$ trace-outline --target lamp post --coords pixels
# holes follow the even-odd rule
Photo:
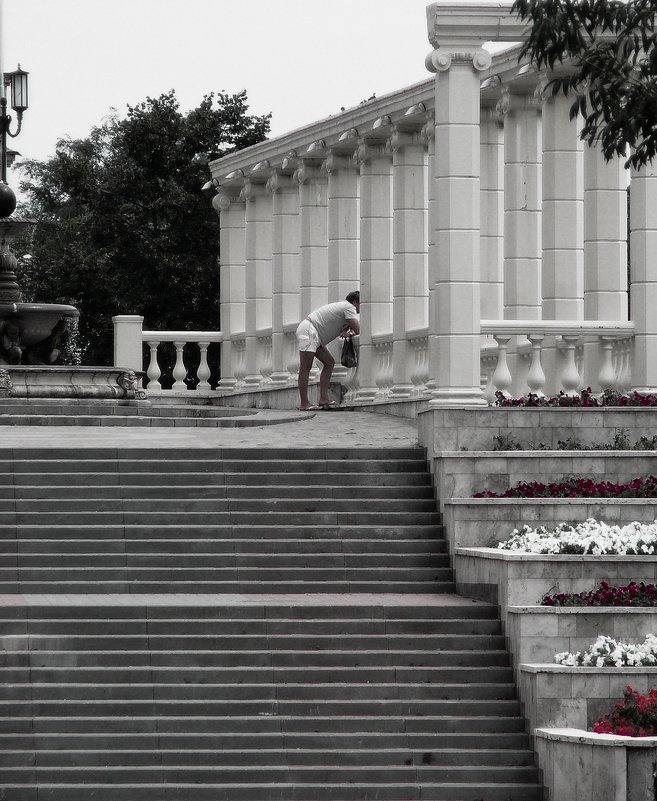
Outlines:
[[[16,206],[16,198],[14,192],[7,184],[7,169],[8,159],[7,136],[14,138],[20,133],[22,125],[22,115],[28,107],[28,72],[21,69],[19,64],[17,69],[3,75],[3,87],[8,87],[11,95],[11,107],[16,112],[17,122],[17,129],[13,134],[10,129],[12,118],[7,112],[7,98],[4,90],[0,96],[0,123],[1,143],[0,166],[0,218],[11,216]]]

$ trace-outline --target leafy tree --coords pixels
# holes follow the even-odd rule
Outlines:
[[[270,115],[249,116],[246,93],[207,95],[197,108],[182,114],[174,91],[129,107],[124,119],[114,114],[82,140],[59,140],[53,159],[23,162],[25,177],[20,187],[28,199],[19,212],[39,221],[30,241],[16,248],[21,268],[19,278],[26,300],[69,303],[80,309],[80,334],[87,364],[111,364],[113,314],[143,314],[146,329],[215,329],[219,326],[218,225],[208,196],[200,191],[208,176],[208,161],[263,140],[268,132]]]
[[[512,10],[530,25],[520,58],[528,57],[536,66],[559,70],[559,65],[566,64],[568,68],[551,81],[552,91],[577,94],[571,109],[571,118],[581,113],[584,122],[580,137],[589,144],[598,143],[606,159],[630,154],[627,164],[639,167],[651,161],[657,152],[657,35],[655,31],[657,3],[653,0],[515,0]]]

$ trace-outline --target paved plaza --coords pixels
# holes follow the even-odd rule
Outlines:
[[[415,421],[388,415],[346,410],[309,413],[263,410],[249,420],[261,420],[264,425],[232,428],[190,427],[163,427],[151,428],[135,426],[0,426],[0,448],[37,447],[67,448],[80,447],[102,447],[193,448],[242,447],[246,448],[279,447],[409,447],[417,444],[417,427]]]

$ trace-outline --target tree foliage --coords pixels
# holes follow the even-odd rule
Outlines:
[[[80,334],[85,350],[84,362],[92,364],[110,364],[112,351],[112,316],[116,314],[142,314],[146,329],[215,329],[219,328],[218,224],[208,196],[200,191],[208,179],[208,161],[266,138],[270,115],[249,116],[246,93],[207,95],[197,108],[182,114],[174,90],[129,108],[124,119],[113,114],[83,140],[59,140],[53,159],[23,162],[24,178],[20,186],[27,199],[20,212],[39,221],[31,240],[16,250],[22,268],[19,278],[26,300],[69,303],[80,309]]]
[[[657,3],[651,0],[515,0],[512,10],[529,24],[529,32],[522,49],[521,58],[527,57],[539,68],[557,69],[564,64],[568,68],[549,81],[553,92],[575,93],[576,97],[571,108],[571,119],[580,113],[584,122],[580,137],[589,144],[599,144],[607,161],[615,156],[628,157],[627,164],[639,167],[651,162],[657,152],[657,35],[655,31],[655,18]]]

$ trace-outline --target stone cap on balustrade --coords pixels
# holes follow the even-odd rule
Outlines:
[[[221,331],[209,332],[211,331],[195,331],[191,330],[171,331],[160,331],[142,330],[142,341],[149,341],[172,342],[176,341],[195,342],[203,341],[204,342],[219,342],[223,341],[223,335]]]
[[[482,320],[480,324],[481,333],[486,335],[507,334],[515,335],[544,334],[555,336],[599,336],[628,337],[634,335],[635,325],[634,321],[576,320]]]

